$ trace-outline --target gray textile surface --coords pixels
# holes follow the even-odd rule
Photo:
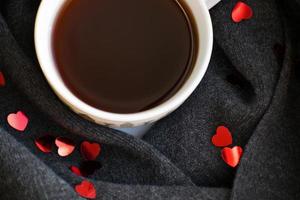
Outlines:
[[[0,90],[0,199],[28,199],[32,200],[81,199],[74,191],[73,186],[84,179],[75,175],[67,168],[71,165],[77,165],[81,160],[78,149],[69,158],[61,158],[55,153],[43,154],[35,147],[33,139],[47,134],[72,138],[78,144],[84,140],[96,141],[103,145],[103,152],[99,160],[103,166],[88,178],[95,184],[97,191],[97,199],[174,200],[205,199],[219,200],[226,199],[300,199],[300,59],[300,1],[246,0],[254,11],[254,18],[235,25],[231,20],[230,13],[237,0],[224,0],[210,11],[214,28],[214,49],[209,68],[202,82],[189,99],[176,111],[159,122],[140,140],[92,123],[73,113],[54,95],[42,74],[36,59],[33,42],[33,30],[35,15],[39,4],[38,0],[0,0],[0,70],[6,75],[7,85]],[[212,145],[210,141],[216,127],[221,124],[227,125],[233,133],[234,144],[244,147],[244,154],[237,170],[227,166],[220,157],[220,150]],[[30,117],[30,124],[24,133],[20,133],[10,128],[6,122],[6,115],[21,109]]]

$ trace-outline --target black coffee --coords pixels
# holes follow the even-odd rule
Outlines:
[[[132,113],[146,110],[167,100],[177,92],[189,75],[193,64],[193,56],[196,50],[194,46],[196,38],[188,16],[180,3],[174,0],[70,0],[62,10],[57,19],[53,35],[53,52],[58,68],[63,80],[69,89],[81,100],[94,107],[107,111],[118,113]]]

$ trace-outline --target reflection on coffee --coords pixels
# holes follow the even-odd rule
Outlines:
[[[98,109],[116,113],[133,113],[143,111],[158,105],[167,100],[175,94],[188,77],[192,69],[197,40],[192,27],[191,18],[183,5],[174,0],[69,0],[61,11],[56,21],[52,37],[53,54],[60,74],[67,87],[80,99],[86,103]]]

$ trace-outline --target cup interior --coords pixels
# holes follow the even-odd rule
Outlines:
[[[71,0],[53,0],[49,1],[43,0],[37,14],[35,28],[35,45],[38,59],[42,70],[49,84],[58,97],[73,110],[77,113],[97,123],[113,127],[127,127],[138,126],[156,121],[173,111],[177,108],[188,98],[198,85],[206,72],[209,62],[212,50],[213,36],[211,20],[208,10],[203,0],[180,0],[179,2],[185,4],[185,9],[189,9],[189,13],[192,15],[194,23],[194,29],[196,30],[198,37],[198,49],[193,69],[189,77],[175,95],[161,104],[148,110],[136,113],[126,114],[122,114],[107,112],[93,107],[87,104],[75,96],[67,87],[58,72],[54,58],[52,47],[52,35],[54,26],[57,18],[61,10],[66,4],[71,2]]]

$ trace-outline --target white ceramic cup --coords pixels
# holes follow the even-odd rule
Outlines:
[[[220,0],[183,0],[190,10],[195,20],[195,28],[198,33],[199,41],[198,48],[198,52],[196,56],[196,61],[192,72],[189,77],[177,93],[168,100],[157,106],[148,110],[136,113],[128,114],[120,114],[103,111],[93,107],[87,104],[75,96],[67,87],[64,83],[56,67],[52,50],[52,34],[55,22],[60,11],[60,10],[68,0],[43,0],[41,3],[37,14],[35,26],[35,45],[38,59],[42,70],[51,87],[61,100],[73,110],[80,115],[99,124],[115,128],[124,128],[140,126],[150,124],[164,117],[176,109],[188,98],[198,85],[202,79],[207,69],[211,57],[213,42],[213,35],[211,19],[209,14],[208,9],[218,2]]]

